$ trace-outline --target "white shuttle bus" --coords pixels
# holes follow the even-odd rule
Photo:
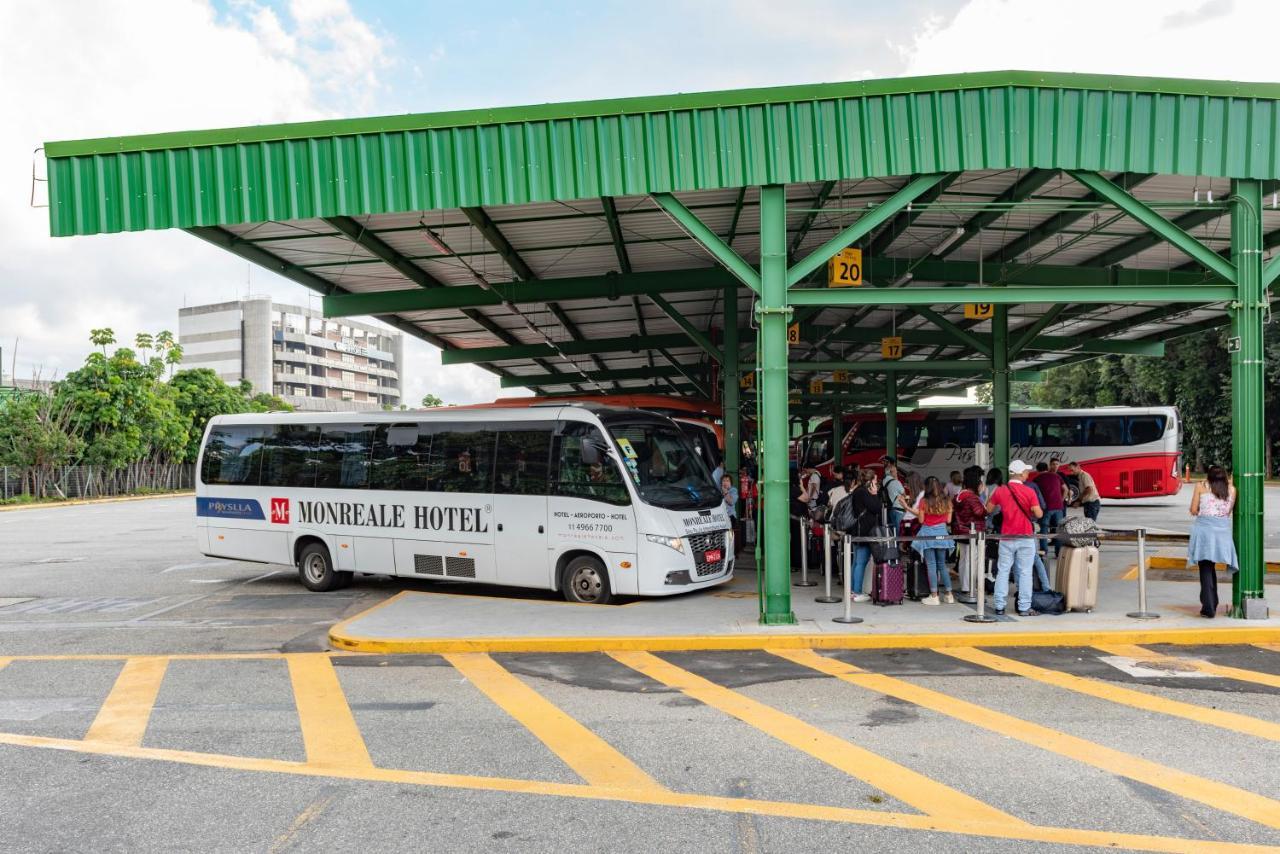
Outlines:
[[[217,416],[207,426],[198,466],[197,529],[200,550],[207,556],[297,566],[304,587],[327,592],[349,584],[354,572],[559,590],[573,602],[606,603],[616,596],[663,596],[716,585],[731,579],[734,566],[732,532],[718,486],[680,428],[667,417],[643,411],[584,405],[555,405],[512,409],[336,414],[304,413]]]

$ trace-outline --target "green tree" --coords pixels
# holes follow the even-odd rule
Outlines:
[[[160,383],[154,359],[150,365],[140,363],[131,349],[119,348],[109,357],[95,352],[88,356],[83,367],[71,373],[55,387],[56,404],[70,407],[72,425],[85,441],[83,462],[116,468],[144,460],[170,461],[181,457],[187,444],[187,423],[181,416],[167,387]]]
[[[26,392],[6,399],[0,406],[0,465],[16,467],[24,471],[23,476],[30,479],[33,494],[42,497],[47,494],[49,481],[54,468],[72,463],[81,452],[84,443],[73,426],[70,405],[57,402],[52,394],[41,392]]]
[[[150,333],[140,332],[135,335],[135,346],[143,355],[142,361],[149,361],[148,355],[155,345],[153,337]]]
[[[114,331],[109,328],[99,328],[90,330],[90,340],[96,346],[102,347],[102,351],[104,358],[106,355],[106,347],[116,342]]]
[[[431,408],[440,407],[444,405],[443,399],[433,394],[427,394],[422,399],[421,406],[424,408]]]
[[[183,348],[177,344],[173,344],[167,348],[163,357],[165,365],[167,365],[171,377],[176,366],[181,364],[184,354]]]
[[[292,407],[276,396],[263,393],[253,394],[251,383],[243,380],[236,386],[232,386],[220,379],[211,368],[194,368],[175,372],[167,385],[187,432],[187,439],[181,459],[184,462],[195,462],[208,421],[216,415],[248,412],[291,411]]]

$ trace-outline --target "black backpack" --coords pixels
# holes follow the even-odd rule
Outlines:
[[[830,523],[835,530],[845,533],[855,531],[858,526],[858,519],[853,506],[850,493],[839,501],[831,513]]]

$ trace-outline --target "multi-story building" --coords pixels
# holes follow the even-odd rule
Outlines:
[[[400,369],[403,356],[402,335],[346,319],[326,319],[317,312],[297,306],[274,304],[269,297],[252,296],[236,301],[180,309],[178,342],[183,348],[182,367],[209,367],[229,384],[248,379],[255,392],[270,391],[301,411],[354,411],[401,405]]]

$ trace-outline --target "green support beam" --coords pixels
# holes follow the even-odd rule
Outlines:
[[[797,228],[792,238],[788,253],[788,263],[791,263],[808,233],[827,202],[838,181],[827,181],[822,184],[815,198],[810,204],[810,209]]]
[[[1083,199],[1073,200],[1076,207],[1052,215],[1037,226],[1020,234],[1007,245],[988,254],[985,258],[986,263],[1002,264],[1012,261],[1018,257],[1029,252],[1038,245],[1060,233],[1078,221],[1090,215],[1094,211],[1080,203],[1102,200],[1094,194],[1088,194]],[[1117,177],[1114,185],[1129,191],[1155,176],[1145,173],[1123,173]]]
[[[791,487],[789,470],[788,359],[787,327],[791,312],[788,306],[787,223],[785,187],[771,184],[760,189],[761,250],[759,283],[760,298],[756,308],[760,338],[758,383],[762,406],[758,432],[761,455],[760,481],[761,521],[764,530],[760,614],[760,621],[765,625],[794,624],[798,621],[791,609],[790,538],[792,534],[789,513]]]
[[[734,484],[737,485],[741,461],[740,396],[738,361],[740,355],[738,318],[739,310],[738,285],[734,283],[725,286],[723,297],[723,344],[724,360],[720,374],[722,381],[722,411],[724,435],[724,469],[734,477]],[[741,501],[737,509],[741,518]]]
[[[614,248],[620,271],[624,276],[633,273],[615,202],[612,197],[606,196],[601,198],[602,210],[604,214]],[[632,303],[637,325],[637,331],[640,336],[647,336],[647,329],[639,296],[632,296]],[[648,351],[646,355],[648,363],[652,367],[654,363],[652,351]]]
[[[1041,332],[1054,322],[1069,306],[1065,303],[1060,303],[1052,306],[1035,321],[1024,329],[1016,330],[1017,338],[1009,343],[1009,354],[1010,358],[1016,357],[1020,352],[1038,338]]]
[[[686,333],[689,338],[712,359],[719,363],[724,364],[724,355],[705,333],[691,322],[673,305],[658,293],[649,293],[649,299]]]
[[[661,377],[685,376],[683,369],[672,366],[667,368],[657,367],[651,369],[647,367],[640,368],[582,372],[581,378],[575,374],[552,373],[529,375],[515,375],[502,378],[501,388],[532,388],[561,385],[582,381],[597,382],[606,382],[653,379]]]
[[[1031,171],[1015,180],[1013,185],[994,199],[992,206],[975,214],[963,224],[964,233],[940,254],[942,258],[948,257],[1008,213],[1008,206],[1027,200],[1060,174],[1059,170],[1041,169]]]
[[[338,216],[323,219],[326,223],[379,259],[419,287],[415,290],[404,292],[413,294],[444,293],[451,289],[409,260],[379,237],[366,229],[364,225],[349,217]],[[469,319],[495,337],[509,345],[518,345],[522,342],[490,318],[474,308],[465,308],[462,313]],[[325,295],[324,300],[358,298],[363,295],[351,294]],[[397,313],[395,308],[360,312],[372,315]],[[548,370],[554,370],[550,363],[539,361],[540,365]]]
[[[1010,460],[1010,392],[1011,376],[1009,366],[1008,327],[1008,310],[1006,305],[997,305],[991,322],[993,343],[992,354],[992,399],[994,424],[992,454],[994,466],[1006,471]]]
[[[851,225],[843,229],[803,259],[791,266],[787,273],[788,288],[799,282],[811,272],[824,265],[836,253],[862,239],[929,190],[948,177],[947,172],[914,177],[882,204],[871,209]]]
[[[1246,599],[1264,599],[1265,545],[1264,497],[1266,432],[1265,427],[1265,324],[1269,308],[1264,281],[1261,182],[1254,180],[1233,180],[1231,198],[1231,261],[1237,273],[1238,298],[1231,311],[1232,423],[1232,460],[1237,498],[1234,517],[1234,535],[1240,569],[1233,578],[1233,615],[1245,617]]]
[[[1176,303],[1213,303],[1230,301],[1234,296],[1234,287],[1227,285],[1186,285],[1161,288],[1156,286],[1088,286],[1075,288],[1018,286],[949,288],[929,286],[891,289],[861,289],[853,288],[792,290],[789,303],[794,306],[832,306],[897,305],[919,306],[948,305],[972,302],[1005,305],[1070,302],[1098,305],[1139,302]]]
[[[1164,348],[1159,341],[1108,340],[1095,337],[1092,333],[1070,336],[1036,335],[1024,344],[1020,343],[1025,334],[1034,330],[1043,320],[1045,327],[1057,316],[1052,309],[1033,325],[1017,331],[1020,336],[1018,350],[1033,350],[1043,352],[1086,352],[1104,354],[1163,356]],[[923,329],[905,330],[886,327],[880,329],[824,327],[801,324],[801,338],[806,342],[821,338],[831,343],[878,344],[883,337],[895,334],[908,346],[961,346],[946,335]],[[966,330],[966,334],[982,345],[981,349],[974,348],[977,353],[989,357],[992,339],[989,334],[970,332]],[[1010,344],[1010,358],[1014,358],[1014,343]],[[1058,309],[1065,307],[1059,303]]]
[[[691,211],[673,195],[669,193],[656,193],[651,196],[658,205],[718,262],[726,269],[754,291],[760,292],[760,274],[734,250],[709,228]]]
[[[711,395],[709,390],[706,386],[691,370],[665,349],[659,348],[656,352],[663,357],[675,372],[686,380],[697,392],[700,397],[710,399]],[[656,367],[647,369],[651,375],[656,375]]]
[[[1097,173],[1072,171],[1071,176],[1088,188],[1097,196],[1118,208],[1206,268],[1228,282],[1235,281],[1236,271],[1234,266],[1198,240],[1117,185]]]
[[[920,206],[909,205],[907,209],[901,210],[867,243],[865,255],[880,255],[888,251],[892,244],[914,224],[918,218],[926,212],[928,204],[937,200],[956,179],[960,173],[950,173],[922,193],[916,201],[920,202]]]
[[[991,357],[991,346],[976,336],[963,329],[937,312],[926,306],[921,305],[915,307],[915,313],[928,320],[935,326],[948,334],[959,343],[964,344],[988,357]]]
[[[339,295],[325,301],[324,308],[327,318],[396,312],[408,312],[517,304],[555,302],[603,298],[612,299],[661,292],[665,293],[699,291],[722,288],[732,278],[719,268],[701,268],[689,270],[551,279],[528,283],[492,283],[487,287],[476,285],[451,286],[447,288],[404,290]]]
[[[688,346],[690,342],[684,333],[671,333],[659,335],[635,336],[558,342],[554,347],[547,343],[446,350],[441,357],[442,365],[455,365],[555,357],[560,353],[570,356],[621,353],[632,353],[643,354],[656,349]]]

